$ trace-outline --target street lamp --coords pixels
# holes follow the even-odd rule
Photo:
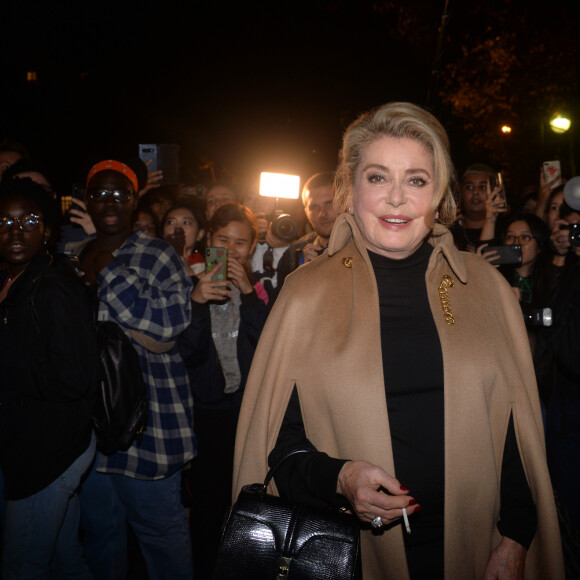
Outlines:
[[[552,117],[549,122],[551,130],[555,133],[562,134],[566,132],[570,129],[571,125],[571,120],[567,115],[556,112]]]
[[[574,135],[575,129],[571,117],[566,110],[562,110],[553,113],[548,120],[544,118],[541,123],[541,148],[543,157],[545,152],[547,135],[545,135],[544,127],[548,124],[552,133],[559,136],[554,137],[555,141],[551,141],[553,145],[549,148],[555,147],[556,150],[560,149],[562,156],[560,157],[556,151],[549,153],[551,159],[563,159],[569,155],[568,167],[564,172],[568,175],[575,175],[576,171],[574,155]],[[568,149],[567,154],[561,150],[562,146]],[[559,135],[566,135],[565,140],[568,143],[562,142],[563,137]]]

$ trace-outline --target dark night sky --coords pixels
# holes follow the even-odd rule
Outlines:
[[[408,100],[424,105],[444,2],[424,2],[428,25],[420,52],[405,39],[394,40],[391,33],[397,18],[363,11],[366,0],[335,1],[341,10],[328,9],[330,2],[307,1],[234,4],[191,1],[187,3],[157,2],[32,2],[25,0],[0,8],[0,59],[4,88],[0,96],[0,138],[10,137],[27,143],[34,157],[46,163],[62,183],[81,167],[86,155],[136,151],[139,142],[179,142],[184,164],[196,163],[201,155],[236,174],[244,187],[252,187],[261,170],[299,173],[304,180],[314,171],[334,167],[342,130],[361,111],[390,100]],[[39,85],[28,87],[21,79],[26,70],[38,70]],[[458,136],[454,146],[458,154],[464,149]],[[78,81],[82,71],[88,72],[87,81]]]

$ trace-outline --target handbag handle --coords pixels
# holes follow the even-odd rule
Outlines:
[[[313,450],[303,449],[295,449],[287,454],[272,467],[268,472],[264,480],[263,487],[264,494],[265,493],[270,482],[275,472],[282,463],[287,459],[295,455],[305,453],[311,453]]]

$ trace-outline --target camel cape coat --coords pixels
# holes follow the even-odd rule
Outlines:
[[[526,579],[564,579],[562,551],[554,499],[546,462],[541,413],[528,339],[519,305],[505,279],[479,256],[458,251],[447,228],[436,224],[428,241],[434,246],[426,275],[428,298],[441,342],[444,365],[445,510],[444,514],[445,578],[482,579],[489,556],[501,539],[498,528],[502,456],[509,418],[513,412],[516,436],[524,468],[538,512],[538,529],[526,559]],[[271,312],[258,344],[244,396],[238,427],[234,463],[234,500],[243,485],[263,481],[268,468],[267,457],[274,446],[292,390],[297,385],[306,435],[315,446],[332,457],[367,460],[396,476],[392,453],[382,365],[378,292],[374,273],[358,227],[351,215],[341,214],[335,224],[327,253],[289,275]],[[401,526],[396,526],[378,536],[366,530],[361,533],[364,580],[409,579]],[[417,364],[421,364],[421,352],[416,353]]]

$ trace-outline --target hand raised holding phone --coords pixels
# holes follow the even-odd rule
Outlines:
[[[224,264],[220,263],[214,268],[201,275],[191,295],[192,300],[197,303],[202,304],[211,301],[222,301],[230,297],[231,293],[229,289],[229,281],[226,279],[218,280],[214,279],[214,275],[220,274],[223,270]]]
[[[507,200],[503,178],[501,172],[497,172],[495,175],[490,177],[489,182],[488,199],[491,198],[491,202],[494,209],[497,213],[501,211],[506,212],[508,208],[507,205]]]
[[[487,194],[485,205],[486,215],[487,229],[491,231],[486,231],[486,239],[495,237],[495,224],[499,215],[508,212],[507,201],[506,202],[505,191],[501,178],[501,173],[498,173],[496,178],[489,178]]]

